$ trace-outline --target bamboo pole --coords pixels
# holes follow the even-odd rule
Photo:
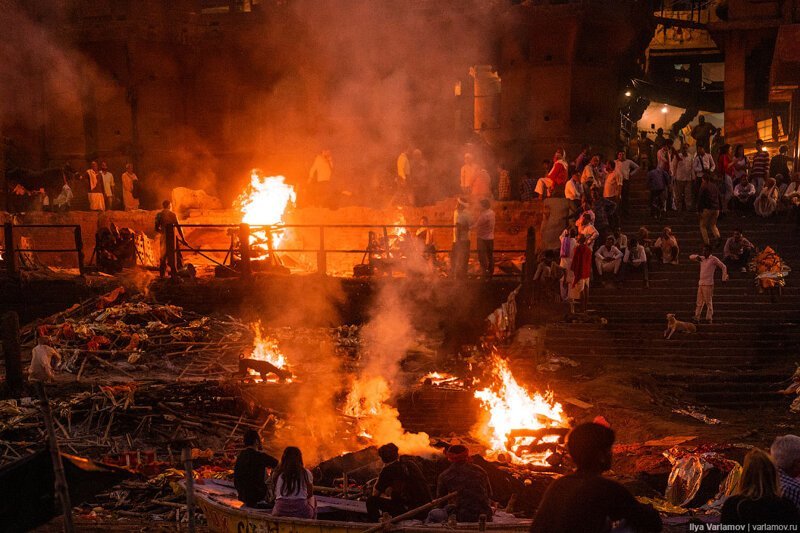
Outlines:
[[[408,511],[404,513],[363,531],[362,533],[374,533],[383,529],[389,525],[413,517],[422,512],[433,508],[457,496],[457,492],[455,491],[436,499],[424,505]]]
[[[55,491],[62,507],[64,532],[67,533],[74,533],[74,528],[72,514],[72,508],[62,460],[59,449],[53,421],[52,413],[46,391],[42,383],[37,381],[33,383],[40,398],[40,406],[43,418],[45,423],[55,480]]]
[[[193,469],[191,447],[183,447],[182,454],[182,458],[184,466],[186,479],[186,504],[188,512],[188,531],[191,533],[195,533],[195,516],[194,501],[193,478]]]

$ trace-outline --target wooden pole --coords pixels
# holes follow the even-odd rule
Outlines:
[[[12,223],[8,222],[4,224],[4,244],[5,248],[4,253],[4,258],[7,271],[10,277],[15,277],[17,273],[16,260],[16,254],[13,237],[13,227]]]
[[[0,340],[2,340],[3,351],[5,362],[5,370],[7,387],[11,398],[20,398],[22,391],[24,382],[21,359],[21,348],[19,326],[19,318],[17,313],[12,311],[2,315],[2,323],[0,327]]]
[[[193,479],[193,467],[191,447],[184,447],[182,450],[182,461],[184,466],[186,481],[186,502],[188,514],[188,531],[191,533],[195,533],[195,513],[194,502]]]
[[[249,278],[251,275],[251,268],[250,261],[251,257],[250,242],[250,224],[242,223],[239,230],[240,252],[240,270],[242,278]]]
[[[177,276],[176,267],[176,252],[175,247],[176,243],[175,238],[175,228],[174,224],[167,224],[164,229],[165,234],[166,256],[166,264],[171,270],[170,277],[174,278]]]
[[[46,391],[42,382],[37,381],[33,383],[40,399],[40,407],[43,416],[48,437],[48,441],[55,480],[55,491],[61,504],[63,515],[63,528],[65,533],[74,533],[74,527],[72,517],[72,508],[67,483],[57,439],[51,410]]]
[[[85,257],[83,249],[83,243],[81,227],[79,226],[75,226],[74,231],[74,238],[77,255],[78,265],[79,271],[81,275],[85,274]]]
[[[374,533],[384,528],[389,525],[415,516],[420,513],[433,508],[455,497],[458,493],[455,491],[436,499],[424,505],[408,511],[389,520],[363,531],[362,533]]]
[[[317,254],[317,273],[321,275],[327,275],[327,257],[325,247],[325,239],[324,226],[321,225],[319,228],[319,250]]]

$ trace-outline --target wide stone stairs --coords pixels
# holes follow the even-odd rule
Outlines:
[[[718,225],[724,239],[738,226],[745,234],[757,247],[772,246],[789,265],[798,268],[798,272],[791,274],[782,294],[772,301],[769,295],[757,293],[753,273],[731,272],[728,283],[716,282],[714,300],[714,324],[699,324],[697,334],[675,334],[670,341],[663,338],[667,313],[675,313],[679,319],[689,321],[693,315],[700,265],[688,260],[688,254],[700,252],[702,244],[695,212],[671,213],[660,223],[650,218],[647,193],[643,179],[631,183],[631,213],[622,220],[622,229],[629,237],[634,236],[640,226],[646,226],[654,237],[665,224],[671,226],[681,247],[680,265],[654,265],[650,273],[650,289],[646,288],[638,275],[634,275],[618,288],[594,282],[590,292],[589,308],[608,320],[607,325],[554,323],[547,326],[544,345],[546,349],[577,360],[619,364],[652,377],[661,391],[684,403],[707,408],[776,407],[785,408],[790,399],[777,393],[794,369],[794,361],[800,362],[800,240],[796,235],[794,221],[787,221],[783,215],[767,220],[751,215],[745,218],[735,215],[725,216]],[[713,252],[722,259],[721,246]]]

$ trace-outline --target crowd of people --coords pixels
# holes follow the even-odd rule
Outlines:
[[[598,417],[595,421],[576,425],[567,436],[566,449],[575,468],[573,472],[554,480],[543,495],[530,528],[531,533],[554,533],[618,531],[659,532],[662,528],[662,522],[658,512],[651,506],[639,502],[624,485],[603,476],[612,466],[612,450],[616,435],[604,418]],[[399,515],[431,524],[491,522],[496,508],[489,476],[482,467],[474,463],[468,448],[460,444],[451,445],[443,451],[448,466],[439,473],[433,491],[415,458],[401,455],[396,444],[388,443],[377,449],[383,467],[372,483],[371,495],[366,499],[367,518],[372,522]],[[775,438],[769,453],[753,447],[745,456],[741,477],[721,508],[721,524],[766,525],[800,524],[800,436],[786,435]],[[257,432],[250,430],[244,436],[244,447],[237,459],[234,471],[234,482],[239,498],[248,508],[270,509],[275,517],[316,518],[316,505],[313,490],[314,476],[304,465],[301,450],[292,446],[286,448],[280,461],[261,450],[261,442]]]
[[[75,171],[69,163],[58,169],[58,176],[41,176],[31,180],[39,184],[35,187],[24,187],[22,180],[13,183],[10,193],[14,211],[34,211],[38,210],[64,212],[72,210],[82,211],[139,210],[139,180],[131,163],[127,163],[118,181],[109,169],[105,161],[92,161],[85,171]]]

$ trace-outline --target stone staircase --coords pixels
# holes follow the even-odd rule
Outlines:
[[[794,361],[800,361],[800,240],[795,234],[795,225],[780,215],[778,219],[766,220],[753,216],[728,215],[717,223],[724,239],[740,226],[747,237],[759,248],[770,244],[797,272],[791,273],[781,295],[773,303],[768,294],[757,294],[752,273],[730,272],[731,279],[726,283],[716,282],[714,325],[700,324],[696,335],[675,334],[671,340],[663,339],[667,313],[675,313],[680,320],[690,320],[694,311],[699,265],[688,260],[688,254],[699,252],[702,245],[695,212],[669,213],[660,224],[649,217],[647,192],[642,178],[631,184],[631,213],[622,220],[622,229],[630,238],[643,225],[656,235],[665,224],[671,226],[681,247],[680,265],[654,265],[650,273],[650,288],[646,289],[638,274],[629,278],[621,288],[604,287],[597,281],[590,290],[589,308],[608,320],[608,325],[555,323],[547,326],[544,348],[578,360],[623,365],[651,376],[661,390],[682,402],[702,407],[724,409],[766,407],[773,405],[784,409],[790,399],[775,392],[794,370]],[[722,248],[713,252],[722,259]]]

